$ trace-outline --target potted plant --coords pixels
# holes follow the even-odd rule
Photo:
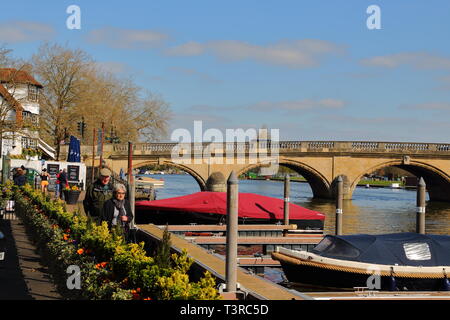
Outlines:
[[[78,202],[79,196],[81,192],[80,188],[79,188],[75,185],[71,187],[67,185],[63,191],[64,191],[65,200],[67,204],[75,204]]]

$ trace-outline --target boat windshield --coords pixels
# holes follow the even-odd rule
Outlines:
[[[430,249],[427,243],[404,243],[403,246],[405,253],[406,257],[410,260],[414,260],[418,261],[425,260],[430,260],[431,258],[431,254]]]
[[[350,244],[338,238],[325,237],[311,252],[324,256],[336,257],[349,258],[355,258],[360,255],[360,251],[356,248]]]

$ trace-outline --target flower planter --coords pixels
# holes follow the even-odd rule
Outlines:
[[[78,202],[79,196],[81,192],[82,191],[74,190],[64,190],[64,194],[65,200],[67,204],[75,204]]]

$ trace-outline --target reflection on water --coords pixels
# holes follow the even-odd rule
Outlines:
[[[416,190],[381,188],[356,188],[352,200],[344,201],[343,234],[352,234],[361,233],[376,234],[402,232],[415,232]],[[325,233],[333,234],[335,219],[335,201],[329,200],[312,199],[312,190],[307,183],[291,182],[291,200],[295,203],[304,207],[326,214],[325,227]],[[201,190],[196,182],[190,175],[153,175],[152,178],[161,178],[165,180],[165,188],[157,190],[157,199],[161,199],[190,194]],[[426,233],[441,234],[450,234],[450,203],[428,202],[426,212]],[[274,181],[248,180],[239,180],[239,191],[259,194],[274,197],[283,198],[283,183]]]

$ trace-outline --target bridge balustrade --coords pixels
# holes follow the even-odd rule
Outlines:
[[[439,151],[450,151],[450,144],[438,144],[440,145],[436,145],[436,150]]]
[[[377,142],[353,142],[352,145],[352,149],[361,150],[374,150],[379,149],[379,143]]]
[[[416,143],[385,143],[386,147],[384,147],[388,150],[401,150],[420,151],[424,151],[429,150],[429,146],[428,144]]]
[[[393,152],[397,151],[428,152],[450,152],[450,144],[416,143],[392,142],[354,141],[355,142],[321,141],[268,141],[235,142],[191,143],[152,143],[138,144],[134,145],[135,150],[140,150],[143,152],[154,152],[169,153],[174,152],[189,151],[195,154],[202,154],[206,150],[216,153],[236,154],[249,153],[255,153],[258,149],[277,150],[281,152],[297,152],[300,150],[307,150],[311,152],[320,152],[324,149],[331,151],[362,152]],[[114,145],[113,150],[119,153],[124,153],[128,151],[128,145]]]
[[[335,147],[334,146],[335,142],[327,141],[317,141],[313,142],[308,142],[308,149],[321,149],[326,148],[330,149]]]

